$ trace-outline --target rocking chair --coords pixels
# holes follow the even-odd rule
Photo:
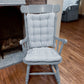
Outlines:
[[[57,18],[57,14],[60,10],[60,6],[58,5],[28,5],[30,6],[26,5],[22,5],[24,6],[21,6],[21,12],[24,13],[25,27],[26,36],[25,39],[21,40],[20,43],[22,45],[23,51],[25,55],[24,59],[23,60],[24,63],[27,64],[27,69],[26,80],[26,84],[28,84],[29,79],[29,75],[55,75],[56,81],[57,79],[58,84],[60,84],[60,80],[58,64],[62,61],[62,57],[60,55],[64,44],[67,43],[67,40],[58,38],[57,36],[56,38],[56,26]],[[32,65],[51,65],[53,72],[35,73],[30,73],[30,66]],[[59,42],[63,42],[62,43],[59,53],[58,51],[59,47]],[[57,50],[55,50],[55,47],[57,46]],[[53,67],[54,67],[56,71],[55,73]],[[56,40],[58,41],[57,45],[56,44]],[[49,48],[52,47],[54,48]]]

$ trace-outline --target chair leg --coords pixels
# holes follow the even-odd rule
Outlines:
[[[58,65],[54,65],[54,66],[56,70],[56,79],[58,84],[60,84],[60,78],[59,69]]]
[[[53,73],[55,73],[54,75],[56,80],[58,80],[56,78],[56,72],[54,71],[54,67],[55,66],[51,65],[51,70],[52,68]]]
[[[30,65],[27,65],[27,69],[26,78],[26,84],[28,84],[29,80],[29,75],[30,69]]]

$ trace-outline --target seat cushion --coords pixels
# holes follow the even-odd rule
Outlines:
[[[56,61],[56,62],[61,60],[63,58],[58,54],[57,50],[56,52],[53,48],[49,48],[45,47],[47,48],[41,47],[43,48],[36,48],[30,49],[27,53],[26,57],[23,59],[26,61],[33,61],[34,62],[41,61],[39,62],[44,61]]]

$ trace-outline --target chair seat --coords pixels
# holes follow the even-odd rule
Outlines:
[[[43,48],[35,48],[28,50],[27,54],[24,59],[24,61],[31,62],[31,61],[34,62],[39,62],[37,61],[41,62],[44,61],[42,62],[47,62],[45,61],[50,62],[52,61],[57,62],[63,59],[62,58],[58,53],[57,50],[56,52],[53,48],[49,48],[45,47],[47,48],[41,47]]]

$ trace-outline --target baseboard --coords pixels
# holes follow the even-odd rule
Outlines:
[[[82,18],[80,17],[84,18],[84,14],[79,14],[79,18]]]

